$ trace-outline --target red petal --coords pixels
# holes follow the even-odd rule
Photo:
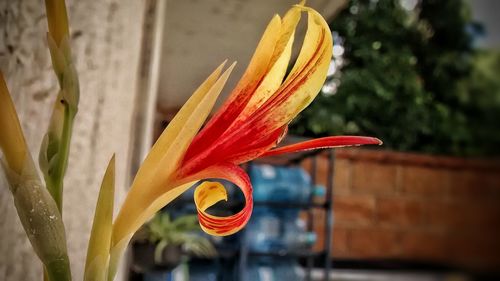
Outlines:
[[[281,147],[268,151],[261,156],[268,156],[277,155],[285,153],[290,153],[300,151],[316,149],[325,148],[330,148],[350,146],[368,145],[372,144],[377,145],[381,145],[382,141],[376,138],[371,137],[351,136],[334,136],[330,137],[327,137],[315,139],[308,141],[303,142]]]
[[[200,224],[205,232],[214,235],[224,236],[232,234],[243,228],[247,223],[251,215],[253,207],[252,189],[249,177],[243,169],[233,164],[221,164],[223,165],[213,166],[195,175],[189,177],[189,180],[195,179],[214,178],[224,179],[233,183],[240,188],[244,195],[245,199],[245,205],[243,209],[236,214],[225,217],[220,217],[209,214],[197,207],[198,215]]]
[[[257,158],[270,149],[276,146],[287,131],[288,127],[284,126],[273,131],[262,137],[258,138],[254,135],[254,139],[248,143],[244,143],[238,146],[233,146],[228,149],[230,157],[226,156],[229,162],[239,164],[247,162]]]

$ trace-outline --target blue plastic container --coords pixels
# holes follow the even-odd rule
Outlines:
[[[311,179],[308,173],[298,167],[284,167],[268,165],[251,165],[249,172],[253,187],[253,197],[256,202],[281,202],[304,203],[310,202],[312,193]]]
[[[260,252],[280,251],[285,249],[285,242],[282,236],[282,222],[280,216],[276,212],[272,212],[269,208],[259,207],[255,207],[252,216],[246,228],[245,239],[248,244],[250,250]]]
[[[310,249],[312,245],[316,242],[316,234],[313,232],[307,232],[305,222],[300,219],[298,215],[299,210],[295,209],[280,209],[264,207],[256,207],[246,228],[245,240],[250,250],[257,252],[293,252]]]

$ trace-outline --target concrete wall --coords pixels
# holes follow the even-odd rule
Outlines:
[[[81,89],[80,109],[76,119],[65,186],[64,215],[74,280],[81,280],[92,216],[98,189],[106,165],[113,152],[117,153],[117,197],[123,196],[128,170],[130,139],[135,105],[137,78],[142,32],[144,1],[124,0],[97,0],[77,1],[68,2],[74,56],[80,77]],[[0,65],[13,96],[32,154],[37,157],[41,139],[46,129],[52,103],[57,91],[57,84],[52,70],[45,37],[47,27],[43,1],[20,0],[16,1],[2,0],[0,4]],[[0,281],[41,280],[41,268],[21,227],[14,208],[11,196],[2,175],[0,175]]]

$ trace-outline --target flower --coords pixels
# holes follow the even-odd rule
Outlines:
[[[206,213],[206,209],[221,200],[227,200],[227,193],[219,182],[202,182],[195,191],[195,198],[200,224],[203,230],[212,235],[229,235],[238,231],[248,222],[252,211],[252,189],[248,175],[238,165],[262,156],[291,152],[307,149],[367,144],[381,144],[380,139],[350,136],[322,138],[273,150],[287,130],[288,123],[313,100],[324,83],[332,54],[332,37],[327,23],[316,10],[300,5],[294,5],[282,19],[277,14],[269,23],[246,71],[226,102],[200,132],[201,127],[211,110],[234,65],[221,74],[224,64],[218,67],[195,92],[164,131],[141,166],[135,178],[113,226],[110,265],[110,277],[114,274],[118,260],[134,232],[159,210],[198,181],[209,178],[225,179],[232,182],[241,189],[245,197],[245,206],[239,213],[226,217],[218,217]],[[308,15],[308,27],[301,50],[293,68],[286,74],[291,55],[295,29],[304,10]]]

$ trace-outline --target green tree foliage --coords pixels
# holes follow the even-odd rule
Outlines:
[[[483,50],[478,52],[475,56],[474,65],[471,75],[465,80],[461,82],[461,88],[459,91],[460,101],[468,117],[469,125],[471,129],[471,144],[468,148],[469,154],[482,155],[490,154],[499,155],[500,139],[500,132],[499,128],[500,118],[500,51],[487,51]]]
[[[438,154],[465,155],[481,155],[493,152],[500,138],[488,135],[497,134],[493,122],[485,122],[486,118],[493,120],[500,106],[490,101],[498,97],[499,84],[493,77],[491,66],[483,66],[483,70],[477,69],[485,55],[479,55],[472,47],[473,39],[469,30],[475,26],[471,19],[467,3],[462,0],[423,0],[413,9],[404,8],[401,4],[404,0],[352,0],[331,24],[332,31],[337,32],[344,48],[342,69],[329,78],[329,83],[335,81],[337,88],[335,93],[330,95],[323,94],[293,123],[292,132],[303,135],[314,136],[345,134],[373,135],[382,139],[385,147],[405,151],[417,151]]]

